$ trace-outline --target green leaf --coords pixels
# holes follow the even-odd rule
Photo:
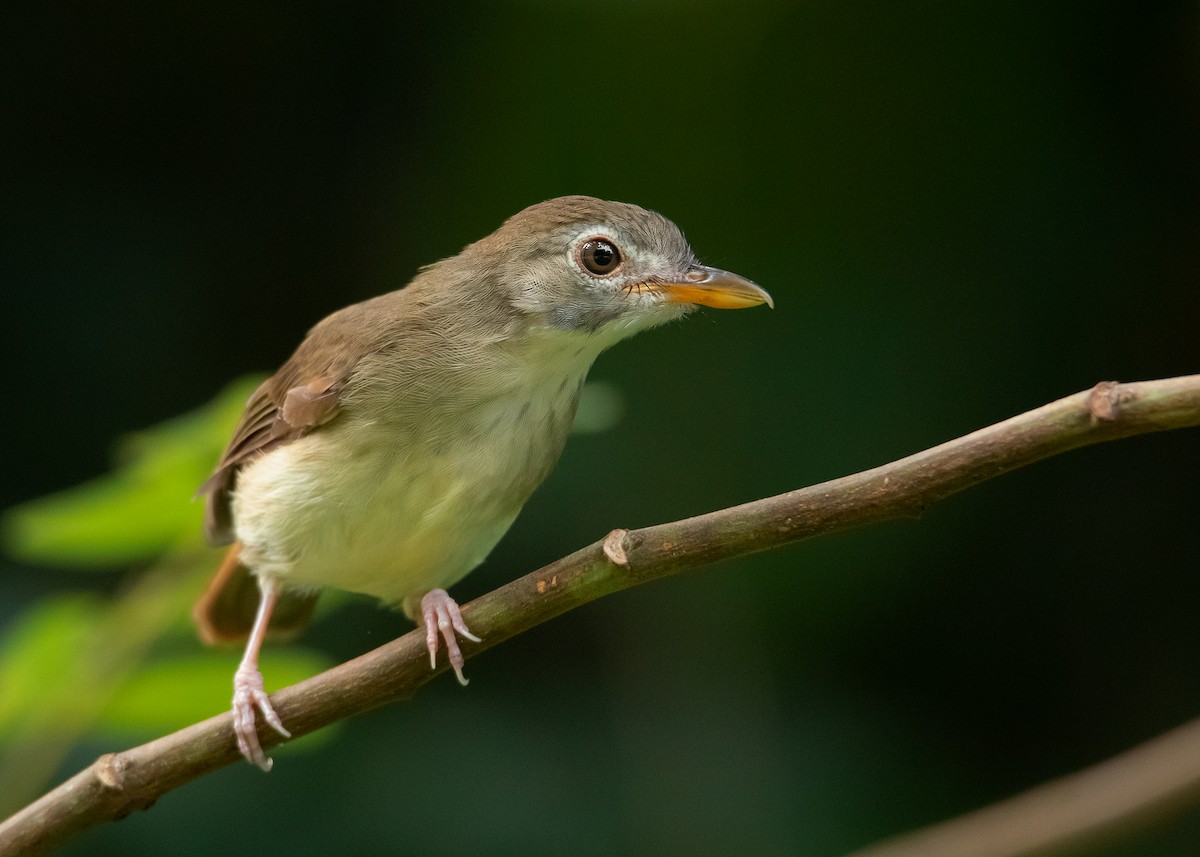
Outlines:
[[[207,478],[219,457],[248,396],[261,378],[245,378],[231,385],[205,407],[121,439],[116,446],[116,466],[112,474],[12,508],[0,519],[0,536],[7,551],[20,560],[80,569],[112,567],[150,559],[183,540],[198,540],[203,505],[193,499],[197,487]]]
[[[33,606],[16,619],[0,642],[0,740],[11,737],[14,732],[54,718],[54,713],[70,706],[70,698],[77,690],[71,683],[63,680],[77,660],[79,651],[86,649],[102,610],[100,599],[92,595],[74,593],[48,598]]]

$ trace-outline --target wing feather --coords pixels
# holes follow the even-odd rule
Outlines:
[[[277,374],[260,385],[251,395],[229,445],[212,475],[198,490],[198,494],[206,495],[205,535],[213,545],[230,544],[234,539],[231,500],[238,472],[250,461],[278,446],[305,435],[336,417],[340,411],[340,392],[349,373],[349,368],[339,377],[324,375],[296,385],[298,373],[291,360]]]

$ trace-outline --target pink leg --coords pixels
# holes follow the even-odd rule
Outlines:
[[[241,662],[234,678],[233,722],[239,750],[248,761],[265,771],[271,770],[273,762],[264,754],[257,735],[255,707],[259,710],[268,724],[282,736],[290,738],[291,734],[283,726],[264,689],[263,677],[258,668],[258,656],[278,594],[277,584],[269,578],[258,578],[261,596],[254,624]]]
[[[426,630],[426,643],[430,656],[431,669],[436,667],[436,657],[439,646],[438,637],[440,633],[446,644],[447,656],[460,684],[466,686],[468,682],[463,673],[464,659],[457,642],[456,633],[474,642],[481,642],[480,638],[471,633],[462,617],[459,606],[444,589],[433,589],[420,600],[420,618]]]

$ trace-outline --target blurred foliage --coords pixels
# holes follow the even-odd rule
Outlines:
[[[22,561],[86,570],[103,570],[152,559],[182,541],[194,543],[200,532],[202,504],[188,502],[219,458],[249,395],[263,378],[251,376],[229,386],[206,407],[119,440],[114,451],[115,467],[111,474],[5,511],[0,527],[4,550]]]
[[[216,553],[201,545],[198,503],[188,502],[218,458],[249,393],[261,379],[248,378],[231,385],[207,406],[120,440],[113,474],[12,508],[3,517],[4,548],[23,560],[79,570],[108,570],[133,564],[140,567],[108,598],[87,591],[60,593],[31,604],[0,636],[0,812],[12,810],[41,792],[74,746],[86,737],[105,742],[143,741],[219,713],[221,700],[228,696],[235,661],[230,653],[197,655],[188,640],[195,637],[186,620],[189,606],[216,562]],[[294,683],[329,666],[328,656],[295,648],[271,651],[266,658],[272,688]]]

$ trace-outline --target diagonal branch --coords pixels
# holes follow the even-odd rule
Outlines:
[[[1150,432],[1200,425],[1200,374],[1169,379],[1126,384],[1108,382],[907,458],[847,477],[692,518],[631,531],[615,530],[605,538],[470,603],[463,612],[484,643],[464,645],[464,655],[472,656],[567,611],[610,593],[711,563],[878,521],[912,516],[949,495],[1012,470],[1077,447]],[[43,853],[89,827],[151,806],[157,798],[183,784],[240,759],[233,738],[230,714],[225,713],[138,747],[105,756],[0,825],[0,857]],[[414,631],[373,651],[271,696],[277,711],[296,737],[384,704],[406,698],[447,667],[429,671],[421,633]],[[279,737],[269,728],[259,734],[265,748],[279,743]]]

